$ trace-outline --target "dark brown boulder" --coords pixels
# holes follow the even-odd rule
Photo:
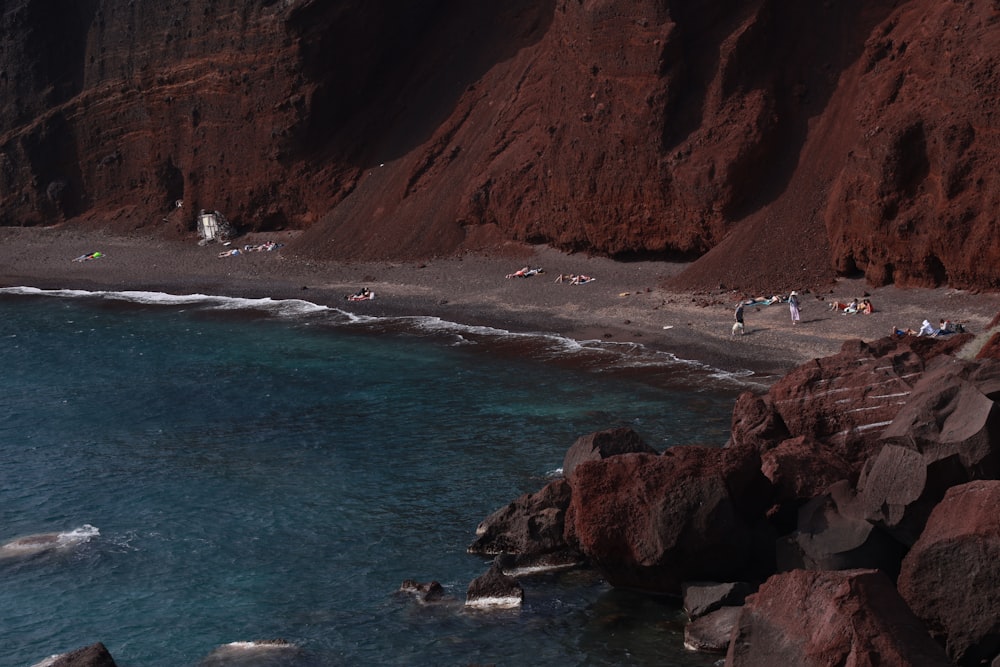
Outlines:
[[[924,530],[903,561],[898,583],[899,592],[915,613],[927,623],[932,633],[945,641],[948,655],[960,665],[978,665],[988,661],[1000,654],[1000,568],[1000,481],[991,480],[971,482],[951,488],[930,515]]]
[[[797,569],[818,570],[841,570],[861,568],[880,569],[894,578],[904,553],[903,546],[883,531],[859,515],[849,483],[845,480],[835,484],[802,506],[799,512],[796,530],[778,541],[776,569],[782,572]]]
[[[931,462],[955,457],[968,472],[969,479],[1000,477],[1000,414],[992,397],[1000,395],[1000,362],[994,360],[964,361],[951,357],[937,357],[914,387],[905,405],[882,435],[884,441],[914,446]]]
[[[49,663],[47,667],[116,667],[116,663],[103,643],[100,642],[84,647],[59,656]]]
[[[583,561],[580,552],[570,545],[564,537],[566,511],[570,503],[571,489],[566,479],[555,479],[535,494],[525,494],[487,517],[477,527],[475,540],[468,548],[469,553],[485,555],[509,555],[517,557],[516,562],[508,563],[509,567],[563,566]]]
[[[773,576],[765,582],[757,593],[748,597],[733,633],[726,660],[727,667],[774,667],[778,665],[801,667],[828,667],[832,665],[853,665],[857,667],[876,667],[887,665],[947,666],[951,664],[941,647],[931,638],[926,629],[904,602],[886,576],[876,570],[853,570],[836,572],[797,570]]]
[[[757,521],[770,502],[770,485],[760,471],[760,459],[752,449],[741,450],[686,446],[670,448],[662,455],[630,454],[579,464],[569,481],[574,488],[567,523],[572,528],[582,551],[612,585],[678,595],[683,581],[702,580],[724,581],[750,579],[762,556],[757,550],[763,538]]]
[[[776,446],[761,453],[762,470],[774,486],[776,502],[783,505],[796,506],[820,493],[835,482],[844,479],[850,479],[854,473],[852,466],[848,463],[834,450],[824,447],[809,436],[801,436],[783,441]]]
[[[689,618],[693,619],[703,616],[723,607],[742,605],[746,597],[754,591],[754,587],[746,582],[686,582],[682,587],[683,603],[685,611]]]
[[[780,414],[773,406],[769,398],[758,396],[750,392],[744,392],[737,399],[732,416],[730,445],[742,445],[754,447],[762,452],[791,437],[791,435]]]
[[[507,608],[521,606],[524,595],[523,589],[517,580],[504,574],[495,563],[488,572],[472,581],[468,587],[465,605],[471,607],[494,608]]]
[[[738,622],[742,609],[738,606],[726,606],[713,611],[687,624],[684,629],[684,646],[690,650],[719,653],[725,653],[730,643],[732,632]]]
[[[657,450],[646,444],[642,439],[640,435],[630,428],[622,427],[592,433],[578,438],[565,454],[563,465],[563,475],[569,478],[576,466],[584,461],[598,460],[625,453],[643,453],[658,454]]]

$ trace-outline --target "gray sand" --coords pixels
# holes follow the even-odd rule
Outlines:
[[[724,291],[700,294],[667,292],[660,286],[666,278],[683,269],[683,265],[658,262],[616,262],[608,259],[564,254],[545,247],[510,246],[494,253],[412,262],[325,263],[299,260],[280,249],[219,258],[220,251],[268,240],[287,242],[294,231],[238,238],[228,248],[215,243],[199,247],[196,237],[187,242],[118,237],[71,227],[0,228],[0,286],[159,291],[177,294],[201,293],[245,297],[297,298],[370,315],[432,315],[464,324],[493,326],[514,331],[554,332],[579,340],[601,339],[618,342],[634,342],[728,370],[753,370],[766,382],[808,360],[835,353],[847,339],[871,340],[887,336],[894,327],[918,329],[924,319],[962,322],[985,341],[986,327],[1000,309],[1000,294],[938,289],[867,288],[861,280],[841,280],[826,293],[802,294],[802,322],[793,326],[786,304],[745,308],[746,336],[731,335],[734,303],[743,298],[758,296]],[[868,294],[877,309],[872,315],[848,315],[828,310],[828,300],[845,301]],[[554,282],[560,273],[590,275],[597,280],[580,286]],[[352,303],[343,298],[364,285],[376,293],[375,301]],[[541,267],[545,272],[528,278],[504,278],[523,266]],[[100,259],[78,262],[72,260],[95,250],[104,254]]]

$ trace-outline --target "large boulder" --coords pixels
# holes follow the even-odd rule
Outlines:
[[[793,519],[799,506],[822,492],[832,484],[841,480],[851,479],[854,473],[853,467],[835,451],[822,445],[809,436],[800,436],[782,441],[777,446],[761,451],[762,471],[775,487],[775,507],[771,518],[780,526]]]
[[[748,597],[733,633],[726,660],[727,667],[774,667],[778,665],[793,665],[797,667],[828,667],[832,665],[851,665],[857,667],[874,667],[884,665],[946,666],[951,664],[942,647],[931,638],[926,629],[901,598],[889,578],[877,570],[823,571],[796,570],[770,577],[756,593]]]
[[[579,464],[570,479],[573,490],[567,523],[582,551],[612,585],[678,595],[683,581],[700,580],[722,581],[748,579],[772,555],[758,550],[761,544],[772,540],[761,533],[760,518],[770,503],[770,485],[760,471],[760,459],[754,450],[686,446],[670,448],[662,455],[630,454]]]
[[[965,361],[950,357],[940,357],[931,363],[914,387],[905,404],[882,435],[883,441],[916,447],[931,462],[954,457],[966,470],[969,478],[994,478],[1000,475],[1000,413],[994,401],[1000,394],[1000,360]]]
[[[949,656],[961,665],[980,665],[1000,655],[1000,564],[1000,480],[982,480],[950,488],[942,500],[933,510],[922,533],[903,561],[898,583],[899,592],[915,613],[927,623],[932,633],[945,641]]]
[[[569,477],[577,465],[585,461],[598,460],[625,453],[642,453],[657,454],[656,450],[644,442],[640,435],[630,428],[623,427],[595,432],[578,438],[565,454],[563,465],[563,476]]]

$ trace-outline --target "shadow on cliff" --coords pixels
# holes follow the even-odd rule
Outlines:
[[[368,167],[404,156],[425,142],[451,115],[461,94],[491,68],[542,38],[552,21],[555,1],[534,2],[525,0],[503,3],[469,3],[458,0],[437,0],[405,6],[383,0],[344,7],[343,3],[307,2],[294,10],[287,21],[290,29],[299,39],[304,87],[312,89],[309,120],[297,138],[303,155],[316,162],[337,161]]]

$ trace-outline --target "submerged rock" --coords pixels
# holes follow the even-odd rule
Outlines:
[[[68,653],[57,655],[36,664],[32,667],[116,667],[115,661],[103,643],[99,642],[94,644],[74,650]]]

